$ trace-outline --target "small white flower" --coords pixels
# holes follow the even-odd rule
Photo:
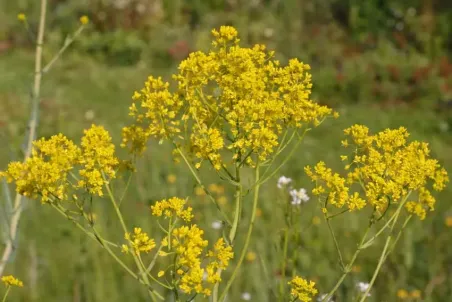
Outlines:
[[[242,300],[249,301],[251,300],[251,294],[248,292],[244,292],[243,294],[242,292],[241,298]]]
[[[277,186],[280,190],[281,189],[285,186],[291,182],[292,182],[292,179],[284,176],[282,176],[278,179]]]
[[[222,228],[223,225],[222,222],[217,220],[217,221],[212,222],[211,226],[212,228],[217,230]]]
[[[369,283],[362,282],[358,282],[357,285],[359,291],[363,293],[366,292],[370,285]],[[367,296],[370,296],[370,293],[368,293]]]
[[[298,190],[294,189],[290,190],[289,193],[291,195],[292,199],[292,205],[298,205],[302,203],[303,202],[307,202],[309,199],[309,195],[308,197],[306,189],[302,188]]]

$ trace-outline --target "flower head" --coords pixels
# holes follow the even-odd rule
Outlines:
[[[278,179],[277,186],[280,190],[281,189],[285,186],[292,182],[292,179],[284,176],[282,176]]]
[[[370,286],[370,284],[368,283],[362,282],[358,282],[356,286],[357,286],[358,290],[363,293],[365,293],[368,289]],[[370,293],[368,293],[367,296],[370,296]]]
[[[291,286],[291,293],[292,297],[296,298],[303,302],[308,302],[312,301],[312,299],[318,292],[316,288],[315,287],[315,282],[311,281],[308,282],[308,281],[298,276],[295,276],[289,283]]]
[[[291,203],[293,204],[291,205],[298,205],[302,203],[302,202],[306,202],[309,201],[309,197],[307,194],[307,193],[306,189],[302,188],[298,190],[294,189],[290,190],[289,193],[291,195],[292,199]]]
[[[81,24],[84,25],[88,24],[89,22],[89,18],[85,15],[84,15],[79,18],[81,19],[79,19]]]
[[[427,143],[415,141],[408,142],[409,134],[405,128],[401,127],[397,129],[387,129],[376,134],[372,135],[367,127],[360,125],[355,125],[343,131],[349,138],[341,143],[346,148],[354,146],[355,150],[351,159],[351,163],[346,163],[345,167],[346,175],[344,176],[327,167],[324,162],[320,162],[312,168],[308,166],[305,170],[307,174],[316,184],[316,188],[312,191],[314,195],[324,195],[329,204],[340,208],[346,206],[351,211],[362,209],[368,204],[381,212],[385,211],[389,204],[395,204],[403,201],[408,212],[416,215],[421,219],[425,219],[427,211],[434,210],[436,199],[432,196],[431,189],[438,191],[443,190],[449,180],[446,170],[439,164],[437,160],[430,157],[430,151]],[[413,198],[405,202],[403,198],[408,196]]]
[[[18,20],[23,22],[26,21],[26,15],[23,13],[19,13],[17,16],[17,18]]]
[[[142,251],[147,253],[151,251],[156,245],[154,240],[150,238],[149,237],[145,232],[143,232],[141,228],[139,228],[135,227],[133,233],[127,233],[125,234],[125,238],[129,243],[135,253],[135,254],[139,255]],[[123,245],[122,249],[126,254],[129,250],[129,249],[127,245]]]
[[[226,163],[233,160],[253,166],[258,161],[264,161],[273,156],[280,142],[279,137],[287,129],[297,129],[309,124],[317,125],[326,117],[333,113],[331,109],[314,103],[310,98],[312,85],[309,65],[293,58],[284,68],[262,44],[248,48],[240,47],[237,30],[229,26],[223,26],[218,30],[213,30],[213,48],[207,53],[199,51],[190,54],[188,58],[180,63],[178,73],[172,76],[178,86],[174,92],[169,91],[170,84],[161,79],[150,76],[142,89],[134,93],[130,114],[135,120],[133,124],[123,129],[123,146],[128,146],[131,152],[140,153],[144,151],[148,138],[154,137],[160,140],[169,139],[191,154],[197,168],[207,161],[217,170],[222,169]]]
[[[2,283],[3,281],[6,286],[14,286],[23,287],[23,282],[11,275],[8,276],[3,276],[1,279]]]
[[[182,199],[175,197],[169,199],[156,202],[155,205],[151,206],[152,214],[157,217],[164,216],[168,218],[174,216],[181,218],[187,222],[189,222],[193,218],[192,209],[191,207],[184,208],[187,201],[184,199]]]

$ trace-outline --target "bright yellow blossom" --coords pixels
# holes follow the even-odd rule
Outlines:
[[[151,205],[152,215],[159,217],[163,216],[168,217],[176,216],[188,222],[193,218],[192,210],[191,206],[184,209],[184,207],[187,201],[176,197],[174,197],[169,199],[156,202],[152,207]]]
[[[26,21],[26,15],[23,13],[19,13],[17,16],[17,18],[18,20],[23,22]]]
[[[3,276],[1,279],[1,281],[5,283],[6,286],[14,286],[23,287],[23,282],[11,275],[7,275],[9,276]]]
[[[196,162],[195,167],[200,168],[203,163],[208,162],[217,170],[223,169],[224,165],[232,160],[240,161],[253,166],[257,160],[264,161],[271,157],[280,143],[279,139],[282,133],[289,128],[296,129],[312,124],[317,125],[327,116],[331,115],[332,110],[311,101],[310,97],[312,88],[310,66],[295,59],[290,60],[287,66],[282,67],[274,57],[273,52],[267,52],[264,45],[256,45],[251,48],[242,48],[239,44],[237,29],[229,26],[223,26],[218,30],[213,30],[213,49],[207,53],[199,51],[193,53],[179,65],[179,72],[172,77],[177,83],[176,92],[170,92],[168,83],[159,78],[149,77],[144,88],[134,94],[129,113],[135,120],[134,124],[123,129],[123,146],[127,146],[131,152],[139,154],[144,151],[148,139],[152,137],[171,140],[190,153]]]
[[[430,158],[430,151],[426,143],[415,141],[408,144],[407,139],[409,134],[405,128],[393,129],[387,129],[374,135],[370,134],[368,128],[362,125],[355,125],[343,131],[349,138],[343,146],[354,146],[356,149],[351,159],[352,165],[347,164],[344,169],[349,172],[344,176],[335,173],[321,161],[314,168],[306,167],[305,171],[316,185],[313,191],[314,195],[325,195],[328,204],[338,207],[346,206],[350,211],[362,209],[367,203],[383,213],[390,203],[397,203],[410,192],[416,192],[409,197],[418,197],[414,200],[409,200],[405,203],[405,207],[408,212],[417,215],[421,220],[425,218],[428,211],[434,210],[436,199],[432,196],[429,186],[438,191],[443,190],[449,180],[446,170],[439,165],[437,160]]]
[[[85,15],[84,15],[79,18],[81,19],[79,19],[81,24],[84,25],[88,24],[89,22],[89,18]]]
[[[135,254],[139,255],[142,251],[147,253],[151,251],[156,245],[154,240],[150,238],[149,237],[145,232],[143,232],[141,228],[139,228],[135,227],[133,233],[127,233],[125,234],[125,238],[129,243],[135,253]],[[126,244],[122,246],[122,250],[125,254],[129,252],[129,248]]]
[[[79,172],[81,179],[78,184],[79,187],[84,187],[92,194],[102,196],[103,192],[102,188],[104,184],[108,183],[108,180],[115,178],[116,174],[115,169],[118,165],[119,161],[115,155],[115,147],[111,142],[111,137],[107,131],[101,126],[92,125],[88,130],[84,130],[84,135],[81,143],[82,151],[82,155],[80,159],[80,163],[83,167]]]
[[[315,287],[315,282],[311,281],[308,282],[308,281],[298,276],[295,276],[289,283],[291,286],[291,293],[292,297],[296,298],[303,302],[308,302],[312,301],[313,297],[318,293],[317,289]]]

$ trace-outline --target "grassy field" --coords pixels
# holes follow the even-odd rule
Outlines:
[[[403,106],[382,109],[375,105],[363,104],[337,106],[341,116],[336,120],[329,120],[309,133],[290,161],[282,168],[281,172],[263,186],[255,231],[246,261],[230,293],[228,301],[240,301],[248,297],[243,293],[249,293],[252,301],[275,301],[280,282],[288,282],[281,279],[282,230],[284,226],[283,208],[289,196],[276,187],[277,178],[282,175],[292,178],[294,188],[313,189],[302,168],[322,160],[334,168],[340,164],[342,130],[356,123],[366,124],[374,133],[389,127],[407,126],[412,138],[429,142],[434,156],[438,158],[448,171],[452,171],[452,137],[434,112]],[[147,293],[117,267],[100,246],[75,228],[51,208],[27,200],[20,228],[17,250],[6,271],[20,277],[26,285],[24,289],[11,292],[10,301],[97,301],[147,301]],[[100,63],[89,57],[70,53],[43,80],[42,105],[40,116],[39,136],[47,137],[60,131],[76,141],[91,123],[103,125],[112,133],[115,143],[120,143],[120,129],[129,122],[127,113],[133,91],[139,89],[149,74],[167,76],[174,70],[151,69],[144,63],[129,67],[118,67]],[[450,201],[452,190],[450,186],[439,195],[436,209],[422,223],[414,219],[384,266],[368,301],[452,301],[452,247],[449,242],[452,235],[452,207]],[[145,156],[139,160],[138,170],[127,193],[122,209],[129,224],[140,226],[151,234],[157,231],[148,207],[154,201],[173,196],[188,197],[195,210],[195,221],[207,231],[207,238],[214,239],[221,235],[221,231],[211,225],[222,218],[205,197],[197,193],[196,185],[185,165],[172,162],[170,146],[152,140]],[[17,151],[22,143],[30,108],[28,102],[32,75],[33,57],[30,52],[18,50],[0,55],[0,129],[2,145],[0,149],[0,168],[4,168],[9,161],[18,157]],[[316,199],[312,199],[294,211],[299,219],[300,236],[289,241],[289,276],[295,272],[316,281],[320,292],[327,292],[339,278],[340,272],[335,249]],[[369,281],[384,243],[379,241],[360,255],[351,275],[347,278],[335,301],[353,301],[357,294],[356,283]],[[344,257],[348,260],[354,252],[366,221],[364,215],[344,214],[333,222]],[[113,241],[121,241],[123,235],[106,200],[94,200],[92,211],[96,214],[96,226]],[[222,204],[232,210],[233,187],[216,179],[213,172],[202,168],[202,177],[211,187]],[[244,224],[239,230],[238,245],[242,244],[244,228]],[[118,179],[115,184],[121,189],[124,185],[124,179]],[[244,210],[245,216],[249,214],[251,203],[247,203]],[[413,296],[404,298],[400,290],[405,290]],[[252,174],[245,176],[244,184],[253,178]]]

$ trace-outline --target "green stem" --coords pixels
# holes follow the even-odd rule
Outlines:
[[[238,226],[240,219],[242,208],[242,186],[240,183],[240,168],[237,162],[236,165],[236,179],[239,184],[236,188],[235,195],[235,213],[233,223],[230,232],[229,236],[229,240],[231,245],[233,244],[235,239]]]
[[[9,286],[8,284],[7,289],[2,300],[2,302],[5,302],[11,288],[10,284]]]
[[[372,224],[369,224],[369,225],[365,232],[357,249],[352,257],[351,261],[349,263],[345,268],[341,276],[331,291],[323,298],[322,302],[324,302],[329,301],[329,300],[337,290],[339,287],[343,282],[345,278],[351,270],[352,267],[362,248],[361,248],[366,239],[367,236],[371,228]]]
[[[403,225],[396,238],[396,241],[393,243],[392,248],[389,248],[389,245],[392,239],[394,226],[395,226],[399,217],[401,209],[407,199],[409,195],[409,193],[405,198],[403,202],[400,203],[399,207],[394,215],[395,217],[392,224],[390,228],[390,233],[387,238],[382,252],[378,263],[371,280],[367,289],[360,299],[360,302],[363,302],[367,297],[380,271],[382,266],[390,252],[391,252],[400,237],[402,232],[406,226],[411,217],[411,215],[406,219]]]
[[[223,217],[223,220],[229,225],[227,226],[231,226],[231,223],[229,219],[226,214],[225,214],[216,200],[210,192],[203,184],[200,178],[195,170],[190,163],[188,159],[179,147],[173,142],[173,144],[176,149],[179,153],[188,167],[190,171],[195,179],[197,183],[204,191],[211,200],[216,206],[219,211]]]
[[[284,300],[285,292],[285,281],[286,273],[287,259],[288,245],[289,231],[289,227],[286,227],[285,230],[284,234],[284,238],[283,257],[281,267],[281,273],[280,292],[279,301],[283,301]]]
[[[156,301],[154,295],[157,294],[163,301],[163,297],[158,294],[151,286],[147,275],[145,272],[146,268],[142,266],[139,260],[135,254],[136,253],[132,253],[133,258],[140,273],[142,277],[144,282],[148,287],[148,291],[149,295],[153,301]],[[124,233],[128,233],[128,230],[123,218],[122,214],[118,206],[116,201],[109,184],[104,175],[105,186],[111,201],[121,225]]]
[[[345,269],[345,266],[338,242],[334,232],[331,226],[330,219],[331,218],[327,217],[327,214],[324,214],[327,225],[330,233],[333,239],[333,241],[335,245],[336,250],[338,254],[340,264],[341,268],[344,272]]]
[[[247,250],[249,245],[254,224],[256,215],[259,196],[259,192],[260,186],[259,181],[260,177],[259,170],[259,164],[256,165],[255,172],[255,181],[257,184],[254,191],[253,201],[253,205],[250,223],[249,224],[247,233],[244,245],[238,262],[236,266],[221,295],[220,296],[219,301],[223,301],[228,291],[237,275],[237,274],[246,255]]]

